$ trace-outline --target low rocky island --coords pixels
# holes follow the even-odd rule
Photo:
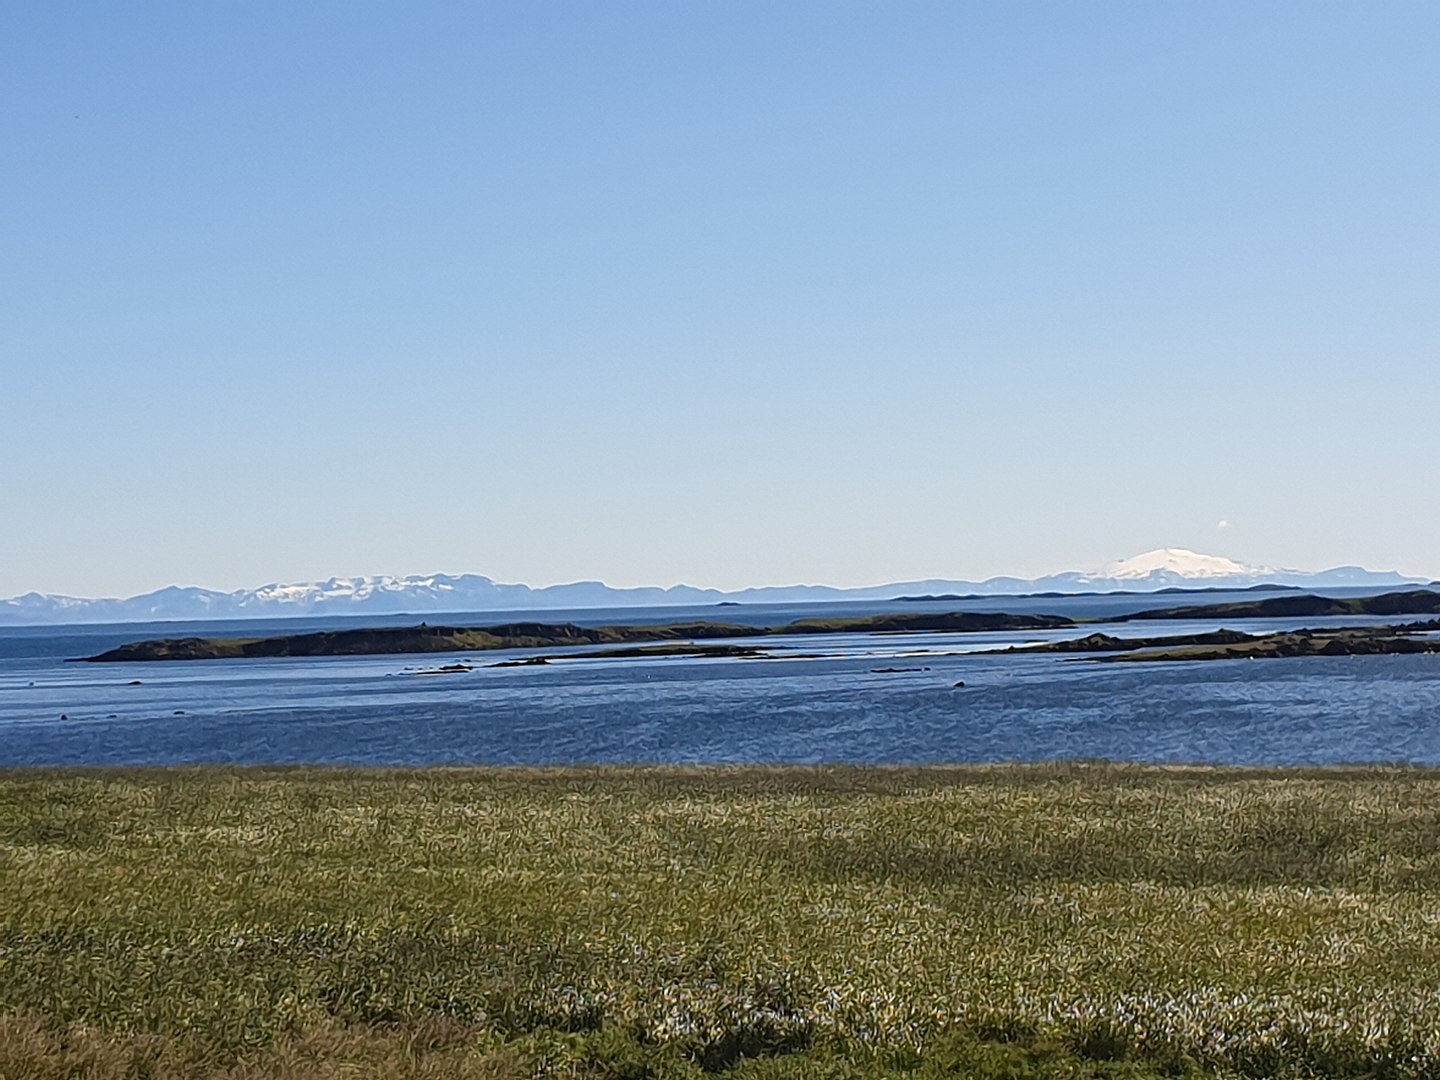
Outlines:
[[[1225,646],[1258,640],[1258,636],[1224,629],[1209,633],[1143,638],[1122,638],[1099,632],[1080,638],[1020,646],[1012,646],[982,654],[993,655],[1063,653],[1107,653],[1159,647],[1194,646]]]
[[[127,644],[84,660],[91,662],[124,662],[438,653],[591,646],[625,646],[654,643],[848,633],[966,632],[1063,629],[1077,625],[1072,620],[1061,616],[958,612],[954,613],[885,615],[855,618],[802,620],[770,628],[711,622],[585,627],[570,623],[513,623],[484,627],[417,626],[329,631],[261,638],[186,638],[156,639]]]
[[[566,653],[555,655],[538,655],[493,663],[486,666],[498,668],[534,666],[543,666],[558,660],[639,659],[672,658],[719,658],[762,659],[772,657],[772,652],[764,647],[730,644],[696,644],[688,642],[654,644],[597,649],[581,653]]]
[[[1206,605],[1172,607],[1142,611],[1112,618],[1114,622],[1149,620],[1284,618],[1296,617],[1430,615],[1440,614],[1440,592],[1424,589],[1411,589],[1367,597],[1349,598],[1332,598],[1305,593],[1276,596],[1258,600]]]
[[[1198,634],[1140,638],[1121,638],[1099,633],[1082,638],[999,650],[994,654],[1071,653],[1095,653],[1075,659],[1104,662],[1141,662],[1252,659],[1311,656],[1343,656],[1413,654],[1440,654],[1440,621],[1395,626],[1304,629],[1256,635],[1229,630]]]

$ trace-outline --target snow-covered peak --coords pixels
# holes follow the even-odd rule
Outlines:
[[[493,583],[489,579],[474,575],[456,576],[434,574],[400,577],[378,575],[347,578],[333,577],[321,582],[266,585],[249,593],[248,600],[263,603],[298,603],[315,604],[343,602],[361,602],[378,596],[445,593],[455,591],[457,583],[485,587]]]
[[[1167,547],[1146,552],[1111,564],[1097,573],[1098,577],[1117,580],[1138,580],[1160,575],[1173,576],[1188,579],[1208,579],[1262,576],[1274,572],[1268,568],[1248,565],[1220,556],[1202,554],[1187,549]]]

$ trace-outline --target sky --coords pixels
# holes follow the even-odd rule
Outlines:
[[[709,2],[107,2],[0,5],[0,590],[122,596],[176,582],[225,589],[338,575],[471,572],[538,585],[571,580],[734,587],[802,582],[842,585],[1089,569],[1152,547],[1182,546],[1266,565],[1315,569],[1344,563],[1440,577],[1440,422],[1440,4],[1421,2]]]

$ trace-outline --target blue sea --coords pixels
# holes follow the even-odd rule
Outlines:
[[[374,765],[635,763],[939,763],[1103,759],[1141,762],[1258,765],[1393,763],[1440,764],[1440,656],[1326,657],[1182,664],[1099,664],[1052,656],[986,656],[985,649],[1077,636],[1077,631],[898,635],[857,634],[765,640],[782,659],[568,659],[531,667],[484,666],[535,652],[121,664],[70,663],[125,642],[164,636],[259,636],[347,626],[415,624],[419,615],[245,622],[0,628],[0,766],[319,763]],[[597,625],[707,620],[768,626],[808,617],[953,610],[1027,612],[1105,619],[1149,607],[1256,599],[1256,593],[992,598],[977,600],[472,613],[422,616],[432,624],[485,625],[517,619]],[[1219,629],[1214,621],[1085,626],[1124,637]],[[1312,619],[1229,622],[1249,632],[1394,620]],[[472,671],[439,675],[434,669],[460,660],[476,665]]]

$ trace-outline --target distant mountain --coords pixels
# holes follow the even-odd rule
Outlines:
[[[725,602],[773,603],[887,599],[904,595],[996,595],[1044,592],[1156,591],[1183,587],[1242,588],[1269,584],[1313,588],[1362,586],[1384,588],[1422,583],[1422,579],[1346,566],[1316,573],[1251,566],[1174,547],[1139,554],[1092,572],[1067,572],[1034,579],[995,577],[980,582],[937,579],[852,588],[811,585],[761,587],[730,592],[686,586],[613,588],[595,580],[535,588],[526,585],[498,583],[479,574],[334,578],[318,583],[276,584],[230,592],[174,586],[126,599],[90,599],[31,593],[0,602],[0,624],[32,624],[207,620],[353,614],[386,614],[714,604]]]
[[[1112,580],[1147,580],[1158,575],[1174,575],[1188,581],[1263,576],[1273,575],[1276,571],[1271,568],[1247,565],[1221,556],[1207,555],[1180,548],[1163,548],[1141,554],[1110,564],[1101,575]]]

